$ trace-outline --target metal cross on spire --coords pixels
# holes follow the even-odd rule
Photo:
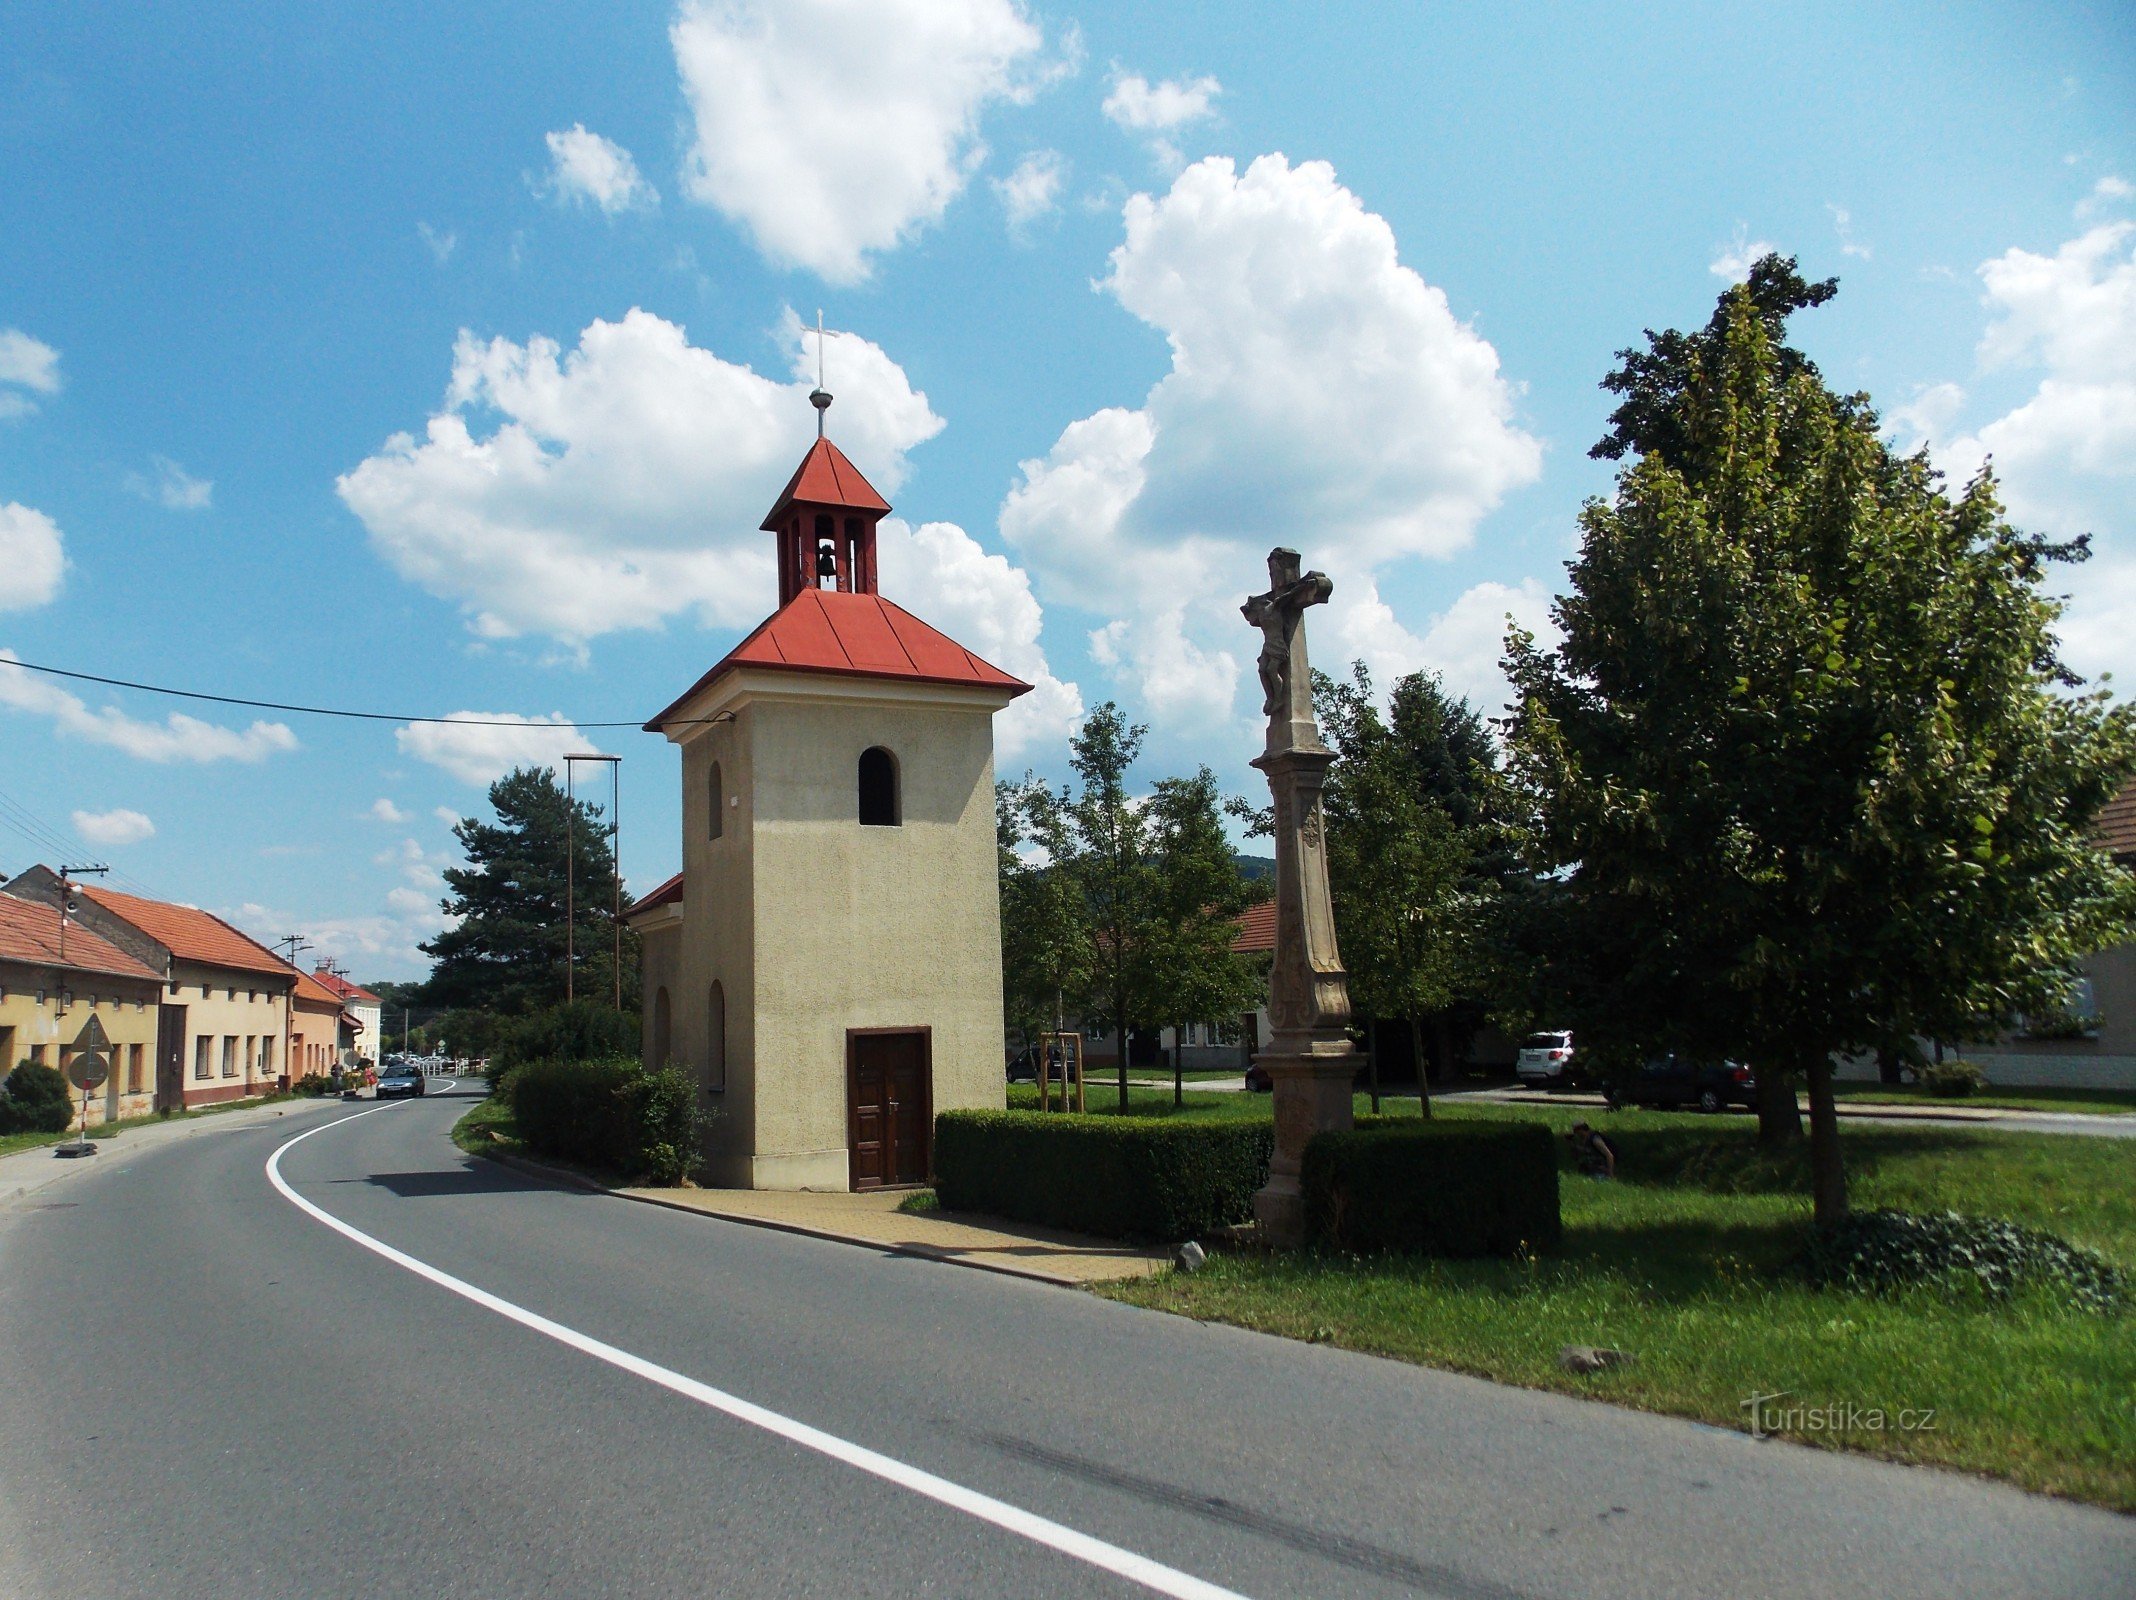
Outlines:
[[[824,344],[826,336],[822,311],[819,307],[816,328],[817,333],[818,379],[817,385],[808,398],[818,413],[818,438],[823,438],[825,434],[825,415],[834,397],[824,388],[825,374]]]

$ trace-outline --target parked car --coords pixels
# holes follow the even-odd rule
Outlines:
[[[1604,1092],[1612,1105],[1630,1104],[1658,1108],[1694,1105],[1708,1113],[1718,1112],[1733,1104],[1756,1109],[1756,1079],[1747,1067],[1733,1062],[1698,1062],[1670,1053],[1648,1059],[1628,1086],[1612,1086]]]
[[[422,1097],[426,1091],[426,1078],[421,1068],[414,1063],[404,1062],[387,1066],[377,1081],[376,1098],[381,1099],[407,1096]]]
[[[1567,1086],[1577,1081],[1576,1051],[1572,1034],[1563,1030],[1533,1033],[1522,1041],[1516,1057],[1516,1072],[1522,1083],[1552,1087]]]

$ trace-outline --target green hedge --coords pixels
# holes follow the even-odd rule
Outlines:
[[[943,1112],[936,1119],[934,1158],[936,1191],[942,1208],[987,1213],[1100,1236],[1169,1242],[1183,1240],[1251,1217],[1253,1193],[1266,1181],[1273,1132],[1269,1123],[1071,1116],[1036,1112],[959,1110]]]
[[[655,1184],[677,1184],[697,1163],[701,1119],[694,1085],[678,1070],[647,1073],[633,1058],[611,1058],[591,1061],[540,1061],[523,1064],[512,1071],[506,1093],[520,1137],[532,1151],[622,1174],[648,1176]]]
[[[1556,1152],[1550,1130],[1540,1123],[1418,1120],[1317,1135],[1306,1145],[1301,1172],[1307,1239],[1316,1247],[1355,1254],[1400,1253],[1462,1257],[1501,1256],[1554,1249],[1561,1240]]]

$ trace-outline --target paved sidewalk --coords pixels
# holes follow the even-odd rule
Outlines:
[[[1167,1253],[979,1216],[937,1211],[908,1214],[897,1209],[911,1191],[840,1193],[659,1188],[609,1191],[630,1199],[740,1222],[1071,1286],[1152,1274],[1169,1262]]]
[[[301,1098],[131,1127],[118,1134],[95,1137],[97,1155],[67,1160],[53,1155],[54,1146],[42,1146],[0,1157],[0,1206],[53,1183],[179,1139],[200,1134],[246,1127],[329,1102]]]

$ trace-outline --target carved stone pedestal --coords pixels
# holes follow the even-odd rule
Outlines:
[[[1344,1040],[1338,1053],[1283,1057],[1262,1053],[1257,1059],[1273,1080],[1275,1143],[1268,1182],[1254,1197],[1255,1217],[1261,1236],[1276,1246],[1292,1247],[1303,1241],[1303,1217],[1300,1175],[1304,1146],[1317,1132],[1353,1127],[1353,1082],[1356,1064],[1350,1045]]]

